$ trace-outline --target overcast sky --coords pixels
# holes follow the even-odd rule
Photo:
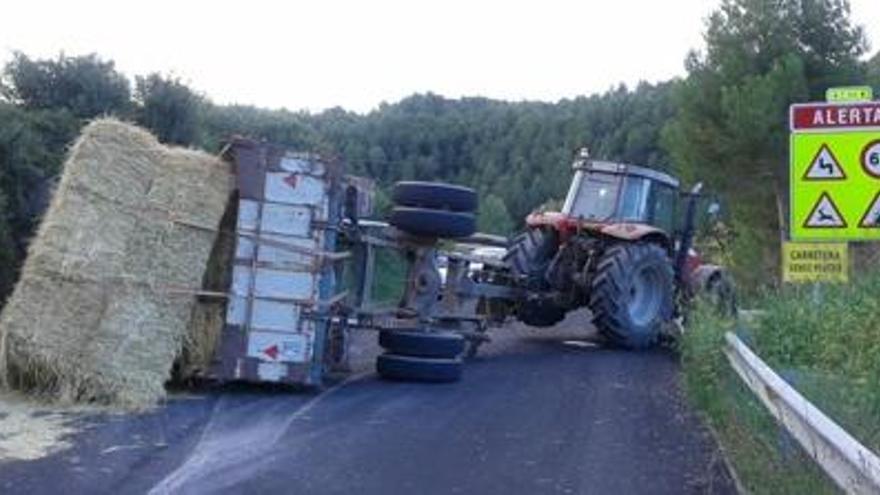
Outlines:
[[[0,21],[0,63],[9,59],[12,50],[20,50],[32,56],[53,56],[62,50],[68,54],[98,53],[130,76],[155,71],[177,74],[215,101],[315,111],[335,106],[366,112],[384,101],[392,102],[413,93],[430,91],[452,97],[478,95],[513,100],[530,99],[551,100],[603,91],[620,82],[659,81],[683,74],[683,60],[688,49],[701,47],[704,21],[720,0],[537,0],[528,2],[463,0],[401,0],[223,1],[153,0],[146,2],[80,0],[72,1],[12,0],[4,4]],[[864,25],[875,48],[880,47],[880,0],[851,0],[855,20]]]

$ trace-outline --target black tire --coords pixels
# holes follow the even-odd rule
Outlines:
[[[515,238],[504,259],[510,267],[512,274],[519,280],[524,281],[528,290],[539,292],[550,290],[550,285],[545,278],[545,273],[558,249],[558,241],[555,231],[547,229],[530,229]],[[539,327],[547,327],[555,325],[565,318],[566,310],[550,301],[543,299],[531,299],[520,303],[516,309],[517,318],[527,325]]]
[[[643,349],[654,345],[660,337],[663,325],[672,318],[674,307],[674,278],[672,264],[665,250],[656,244],[646,243],[620,243],[609,248],[599,261],[591,286],[589,306],[593,314],[594,322],[601,333],[614,344],[630,349]]]
[[[458,212],[473,212],[477,210],[478,204],[477,192],[472,189],[462,186],[433,182],[402,181],[395,184],[392,193],[392,201],[399,206],[446,210]]]
[[[395,207],[388,222],[403,231],[417,236],[430,237],[458,238],[470,236],[476,231],[476,220],[473,214],[422,208],[406,207]]]
[[[439,332],[433,333],[414,331],[400,330],[396,331],[381,331],[379,338],[379,346],[393,354],[418,357],[443,358],[456,358],[462,355],[465,349],[465,340],[462,335],[449,332]]]
[[[376,364],[377,373],[383,378],[393,380],[431,382],[452,382],[460,380],[463,369],[463,361],[459,358],[428,358],[396,355],[396,354],[387,353],[378,356]]]
[[[710,278],[705,288],[706,296],[710,302],[721,315],[727,317],[736,317],[738,310],[735,285],[732,278],[728,272],[722,270],[718,272]]]

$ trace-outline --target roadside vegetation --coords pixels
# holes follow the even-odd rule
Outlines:
[[[787,436],[731,369],[722,351],[725,331],[735,332],[780,375],[863,444],[875,451],[880,451],[880,385],[876,378],[880,369],[880,302],[876,298],[880,285],[880,269],[859,275],[850,285],[788,286],[759,295],[750,306],[760,311],[759,315],[749,322],[724,319],[704,306],[698,308],[681,343],[682,358],[688,395],[712,425],[743,483],[752,493],[835,493],[833,486],[803,452],[795,441]]]

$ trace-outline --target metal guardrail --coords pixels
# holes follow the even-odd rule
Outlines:
[[[734,334],[727,332],[725,352],[733,368],[752,391],[764,404],[771,413],[801,445],[804,449],[844,492],[854,494],[880,494],[880,458],[861,444],[781,378]]]

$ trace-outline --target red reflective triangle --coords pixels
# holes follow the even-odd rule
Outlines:
[[[298,178],[296,174],[291,174],[286,177],[283,180],[286,184],[292,188],[296,188],[298,180]]]
[[[271,358],[271,359],[276,360],[280,352],[278,347],[277,344],[273,344],[273,345],[263,350],[262,352]]]

